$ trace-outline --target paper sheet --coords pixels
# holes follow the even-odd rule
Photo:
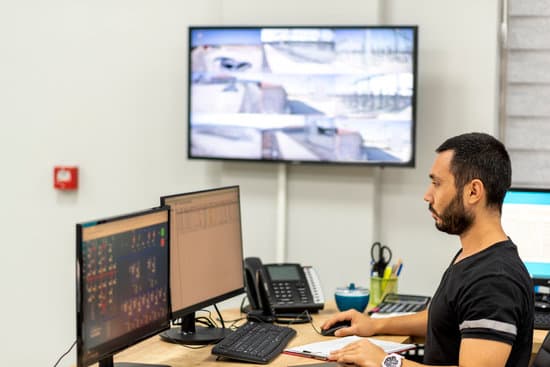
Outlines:
[[[330,340],[303,345],[285,349],[284,353],[325,360],[328,359],[330,352],[342,348],[348,344],[363,339],[367,339],[374,344],[382,348],[386,353],[399,352],[412,349],[416,347],[414,344],[403,344],[379,339],[373,338],[365,338],[357,336],[348,336],[346,337],[331,339]]]
[[[371,318],[382,318],[398,316],[402,316],[415,314],[417,312],[398,312],[384,313],[376,312],[372,314],[371,313]]]

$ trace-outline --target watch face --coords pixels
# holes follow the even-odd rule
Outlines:
[[[387,356],[386,356],[383,362],[383,366],[386,367],[400,367],[401,365],[401,358],[395,355],[389,355]]]

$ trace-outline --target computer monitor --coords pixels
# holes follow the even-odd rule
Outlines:
[[[519,254],[526,266],[533,279],[550,279],[550,189],[540,189],[512,188],[507,193],[503,204],[502,221],[503,227],[506,233],[518,247]]]
[[[170,241],[171,245],[170,258],[171,305],[173,321],[181,319],[181,325],[160,334],[165,341],[186,344],[208,344],[221,339],[231,331],[223,327],[200,327],[195,325],[195,312],[204,308],[244,293],[244,277],[239,186],[232,186],[161,197],[161,206],[170,206]]]
[[[77,310],[77,367],[83,367],[98,362],[100,367],[113,367],[113,355],[120,351],[160,332],[170,328],[169,286],[169,208],[158,208],[120,216],[81,223],[76,225],[76,246],[77,262],[76,266]],[[127,367],[145,365],[134,363],[115,364]]]

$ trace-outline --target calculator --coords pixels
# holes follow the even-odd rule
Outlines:
[[[373,311],[377,313],[392,313],[417,312],[426,309],[430,301],[431,297],[426,296],[414,295],[410,295],[390,293],[386,295],[378,306]]]

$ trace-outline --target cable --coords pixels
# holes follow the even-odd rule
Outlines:
[[[305,310],[298,314],[275,314],[275,321],[276,323],[285,324],[298,324],[307,323],[312,321],[311,315],[309,314],[308,310]]]
[[[216,326],[210,318],[204,316],[200,316],[195,318],[195,323],[198,323],[203,325],[209,328],[215,328]]]
[[[313,323],[313,319],[311,319],[310,323],[315,332],[316,332],[320,335],[322,335],[322,332],[320,328],[316,328],[318,327]]]
[[[206,309],[203,309],[196,312],[203,312],[207,313],[207,316],[199,316],[195,318],[195,321],[200,323],[209,327],[216,328],[217,326],[216,322],[215,321],[212,317],[212,315],[210,311]]]
[[[225,326],[223,318],[217,306],[217,304],[215,304],[213,305],[218,315],[219,319],[221,323],[222,329],[225,329]]]
[[[244,296],[241,301],[240,306],[240,313],[243,314],[243,313],[246,314],[245,306],[244,305],[245,301],[247,298],[247,296]]]
[[[216,341],[214,342],[202,345],[196,345],[182,344],[178,344],[181,346],[188,349],[202,349],[210,346],[218,342],[219,341]]]
[[[75,340],[70,347],[65,353],[61,355],[57,361],[53,366],[54,367],[56,367],[59,363],[73,348],[76,345],[77,341]]]

